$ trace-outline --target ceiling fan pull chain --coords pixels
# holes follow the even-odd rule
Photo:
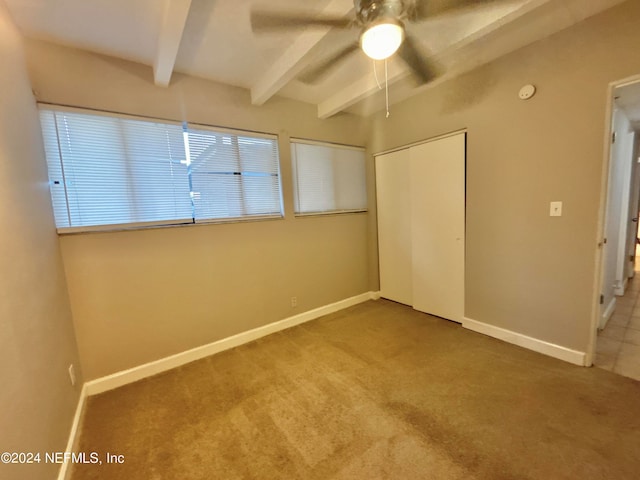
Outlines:
[[[388,118],[390,114],[389,109],[389,105],[388,84],[388,76],[387,59],[384,60],[385,64],[385,87],[386,107],[386,117],[384,118]]]
[[[377,75],[376,60],[372,59],[374,75],[377,85],[380,91],[383,88],[380,83]]]

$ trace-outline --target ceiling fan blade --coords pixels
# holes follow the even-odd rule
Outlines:
[[[422,84],[429,83],[440,75],[441,69],[437,63],[433,60],[425,58],[418,50],[412,37],[407,36],[399,48],[397,53],[405,62],[410,68],[415,78]]]
[[[422,20],[455,11],[476,6],[485,6],[505,0],[416,0],[415,7],[415,20]]]
[[[347,28],[351,26],[352,20],[348,18],[331,16],[316,16],[305,13],[281,13],[253,10],[250,15],[251,27],[254,32],[270,31],[288,29],[300,29],[308,27],[324,27]]]
[[[359,49],[360,47],[358,43],[352,43],[337,52],[329,58],[321,62],[320,64],[305,70],[298,78],[301,82],[309,84],[317,84],[336,68],[339,64],[351,54]]]

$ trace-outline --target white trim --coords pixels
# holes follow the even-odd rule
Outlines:
[[[347,214],[360,213],[368,213],[368,209],[367,208],[363,209],[339,210],[332,210],[313,212],[298,213],[294,213],[295,218],[310,217],[320,216],[335,215]]]
[[[275,133],[261,132],[250,130],[246,130],[224,127],[193,122],[186,122],[187,128],[189,130],[194,129],[196,130],[209,131],[220,134],[225,134],[234,135],[242,137],[257,138],[261,139],[274,140],[277,142],[278,138],[278,134]]]
[[[623,296],[625,293],[627,289],[628,285],[629,278],[627,277],[625,277],[623,281],[622,292],[621,296]]]
[[[47,111],[80,114],[122,119],[142,121],[152,123],[168,124],[178,126],[182,126],[183,122],[176,120],[152,117],[138,115],[112,111],[95,109],[90,108],[56,104],[38,101],[37,106],[38,110],[43,111]]]
[[[114,224],[92,225],[65,227],[57,227],[57,233],[62,235],[67,234],[98,232],[108,232],[139,229],[160,227],[173,226],[180,226],[194,224],[193,218],[186,219],[179,219],[158,221],[136,222]]]
[[[473,331],[487,335],[497,339],[535,351],[576,365],[585,366],[586,353],[574,350],[515,332],[474,320],[465,317],[462,323],[463,327]]]
[[[599,322],[598,329],[603,330],[606,326],[606,325],[613,313],[615,309],[617,301],[615,296],[613,297],[602,314]]]
[[[73,420],[65,452],[72,452],[74,449],[77,435],[79,431],[80,423],[83,413],[87,396],[88,389],[86,383],[82,388]],[[68,468],[71,462],[70,461],[66,461],[61,464],[57,480],[67,480],[71,471]]]
[[[463,133],[467,134],[467,129],[463,128],[458,130],[446,133],[433,137],[427,139],[421,140],[408,144],[396,147],[386,150],[379,152],[373,153],[373,157],[379,156],[411,148],[412,147],[439,140],[449,137],[457,135]]]
[[[65,236],[83,234],[110,233],[143,230],[190,227],[205,226],[207,225],[238,224],[250,222],[254,222],[280,220],[284,220],[284,215],[272,215],[268,216],[258,215],[250,215],[250,216],[219,219],[214,219],[202,220],[195,222],[191,220],[187,223],[169,223],[154,225],[148,225],[129,227],[130,224],[120,224],[114,225],[114,228],[101,228],[105,226],[71,227],[65,227],[57,228],[57,234]]]
[[[378,292],[367,292],[362,294],[330,304],[290,317],[201,346],[135,367],[87,382],[85,386],[88,395],[94,395],[123,386],[154,375],[206,357],[247,343],[276,332],[287,329],[320,317],[375,298]]]
[[[365,147],[324,141],[308,139],[301,138],[295,137],[290,137],[290,143],[303,144],[308,145],[330,147],[340,148],[364,152],[366,151]]]
[[[37,110],[65,112],[109,117],[143,121],[151,123],[172,124],[182,126],[186,121],[128,113],[80,106],[68,105],[53,103],[42,101],[37,101]],[[230,134],[239,136],[261,138],[273,140],[278,140],[278,134],[269,132],[241,129],[229,127],[205,124],[194,122],[186,122],[188,128],[195,127],[202,130],[209,130],[223,134]]]
[[[154,82],[156,86],[164,87],[168,87],[174,70],[177,56],[186,24],[190,9],[192,0],[169,0],[165,2],[162,22],[157,42],[156,54],[153,62]]]
[[[594,254],[594,265],[595,263],[592,294],[592,303],[590,325],[590,336],[585,364],[591,365],[595,356],[597,336],[597,330],[600,320],[599,308],[600,309],[599,299],[603,289],[604,278],[603,269],[604,257],[602,248],[605,236],[605,214],[607,206],[609,169],[611,151],[612,119],[614,100],[614,92],[616,88],[626,86],[640,82],[640,73],[617,81],[609,82],[606,93],[606,108],[604,122],[603,162],[601,167],[600,188],[597,235],[595,239],[596,246]]]

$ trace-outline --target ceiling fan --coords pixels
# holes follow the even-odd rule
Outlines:
[[[428,83],[437,77],[441,70],[436,61],[423,54],[419,49],[416,40],[406,32],[406,24],[421,22],[441,14],[470,6],[489,3],[496,0],[354,0],[354,8],[355,18],[330,16],[323,15],[317,16],[301,13],[251,10],[251,29],[256,32],[313,27],[347,29],[356,27],[360,29],[359,40],[343,48],[317,66],[305,72],[300,78],[305,83],[315,83],[323,77],[351,54],[361,48],[367,56],[375,60],[387,59],[395,53],[405,62],[420,84]]]

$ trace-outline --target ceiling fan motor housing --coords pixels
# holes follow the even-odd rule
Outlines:
[[[362,27],[359,44],[366,55],[375,60],[385,59],[397,51],[405,37],[403,20],[408,18],[408,13],[416,0],[354,0],[357,24],[358,22]]]
[[[410,19],[411,15],[415,8],[415,0],[354,0],[354,5],[357,19],[360,24],[365,28],[382,21],[393,21],[400,23],[405,20]]]

